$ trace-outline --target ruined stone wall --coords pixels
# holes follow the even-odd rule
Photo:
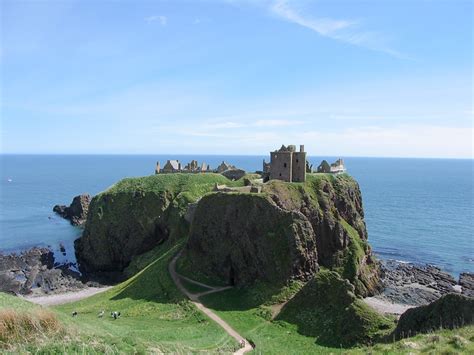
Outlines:
[[[305,182],[306,178],[306,152],[294,152],[292,158],[292,181],[295,182]]]
[[[272,152],[271,155],[270,180],[274,179],[281,180],[288,182],[292,182],[292,154],[294,153],[288,152]]]

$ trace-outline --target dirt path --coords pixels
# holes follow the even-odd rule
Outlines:
[[[253,349],[249,342],[238,333],[227,323],[211,310],[206,307],[200,302],[199,297],[208,294],[222,291],[231,288],[230,286],[224,287],[214,287],[206,285],[180,275],[176,271],[176,262],[181,254],[181,251],[171,261],[168,268],[171,276],[178,289],[187,296],[196,307],[224,329],[228,334],[240,343],[245,345],[233,354],[243,354],[252,350]],[[197,294],[191,293],[182,285],[180,277],[188,281],[209,289],[209,291],[202,292]]]
[[[28,296],[22,297],[26,300],[30,302],[45,306],[50,306],[63,304],[72,302],[80,300],[91,296],[100,293],[104,292],[111,288],[111,286],[107,287],[89,287],[85,289],[78,291],[68,292],[60,294],[56,294],[43,296]]]

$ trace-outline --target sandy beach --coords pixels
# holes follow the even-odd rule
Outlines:
[[[400,315],[410,308],[413,308],[414,306],[404,304],[389,302],[391,301],[381,299],[376,297],[368,297],[364,298],[364,302],[370,306],[378,312],[382,314],[391,314]]]
[[[111,286],[106,287],[90,287],[83,290],[64,293],[44,296],[23,296],[24,299],[37,304],[45,306],[50,306],[68,303],[80,300],[91,296],[100,293],[104,292],[111,288]]]

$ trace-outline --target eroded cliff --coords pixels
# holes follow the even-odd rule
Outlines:
[[[130,178],[122,180],[107,190],[93,198],[89,207],[89,212],[82,237],[75,241],[76,256],[82,272],[90,275],[117,276],[126,268],[134,256],[141,254],[153,248],[168,238],[182,237],[188,233],[189,223],[184,219],[188,204],[194,202],[202,195],[212,190],[215,183],[222,184],[228,180],[219,174],[184,174],[164,174],[139,178]]]
[[[263,185],[262,194],[242,194],[236,193],[208,195],[200,200],[191,228],[189,240],[182,258],[181,266],[184,271],[197,272],[209,277],[218,277],[224,284],[247,285],[258,279],[263,281],[283,283],[291,279],[307,280],[318,269],[318,265],[334,270],[353,284],[357,294],[364,296],[372,294],[379,289],[378,266],[374,261],[368,243],[360,190],[356,181],[347,175],[334,176],[321,174],[309,175],[306,183],[289,183],[273,180]]]

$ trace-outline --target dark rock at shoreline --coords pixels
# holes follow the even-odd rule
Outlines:
[[[73,290],[77,290],[86,287],[80,280],[80,274],[69,269],[72,264],[59,265],[55,265],[53,252],[47,248],[34,247],[19,254],[14,253],[5,255],[0,253],[0,291],[16,294],[41,294],[58,293]]]
[[[467,296],[474,297],[474,274],[470,273],[461,273],[459,279],[459,283],[462,287],[462,294],[466,295]]]
[[[474,323],[474,298],[468,297],[458,294],[448,294],[433,302],[428,305],[416,307],[408,310],[402,314],[395,330],[395,334],[396,338],[400,338],[412,336],[418,333],[425,333],[441,329],[451,329],[467,325]]]
[[[461,292],[468,296],[474,295],[474,275],[467,273],[461,274],[459,285],[456,281],[453,276],[432,265],[417,265],[392,261],[382,262],[382,268],[381,279],[384,289],[382,293],[379,297],[388,299],[393,302],[418,306],[427,304],[437,300],[444,295],[451,293]]]
[[[52,210],[62,217],[69,220],[72,225],[81,225],[86,222],[89,207],[91,200],[91,196],[88,194],[83,194],[75,197],[69,207],[62,205],[55,205]]]

